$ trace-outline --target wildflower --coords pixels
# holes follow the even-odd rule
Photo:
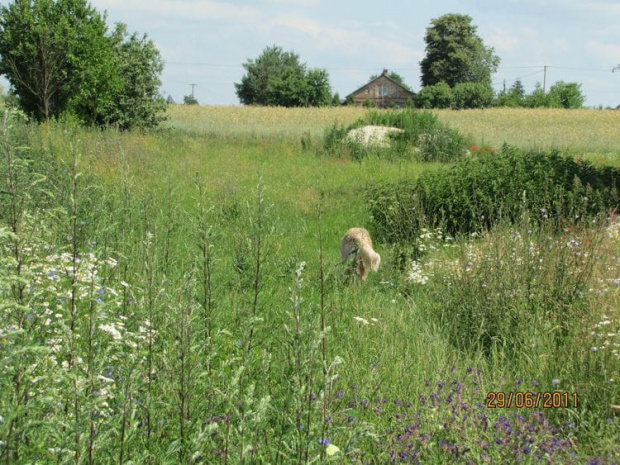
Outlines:
[[[412,260],[410,264],[410,269],[407,278],[408,281],[419,284],[425,285],[429,280],[428,276],[423,273],[422,265],[418,261]]]
[[[354,319],[358,322],[364,325],[369,325],[369,323],[366,319],[359,317],[355,316]]]
[[[330,443],[330,438],[319,438],[318,440],[319,444],[326,446],[328,446]]]
[[[556,386],[560,384],[560,380],[558,379],[553,379],[551,383],[552,383],[552,385]]]
[[[114,325],[100,325],[99,328],[101,330],[107,332],[112,335],[115,341],[116,340],[121,340],[122,336],[120,332]]]

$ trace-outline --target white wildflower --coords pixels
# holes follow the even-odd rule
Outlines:
[[[116,340],[120,340],[122,339],[122,335],[114,325],[110,324],[106,325],[101,325],[100,324],[99,329],[110,334],[111,334],[115,341]]]
[[[428,282],[428,276],[423,273],[422,266],[418,261],[412,260],[410,264],[410,269],[408,275],[406,279],[411,282],[424,285]]]

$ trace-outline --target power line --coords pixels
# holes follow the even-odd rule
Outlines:
[[[549,68],[567,70],[587,71],[596,72],[605,72],[605,73],[609,72],[609,69],[591,68],[570,67],[554,66],[546,66]]]
[[[543,72],[543,70],[539,70],[537,71],[523,75],[514,78],[508,79],[506,80],[509,82],[515,82],[522,79],[539,74]]]

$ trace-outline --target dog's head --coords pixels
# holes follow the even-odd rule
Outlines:
[[[371,269],[376,272],[379,268],[381,262],[381,258],[379,254],[375,252],[373,252],[373,254],[371,258]]]

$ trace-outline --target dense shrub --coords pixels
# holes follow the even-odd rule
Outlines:
[[[469,109],[490,107],[493,104],[494,92],[491,86],[484,83],[467,82],[455,85],[453,89],[453,109]]]
[[[499,153],[488,152],[462,159],[445,169],[423,173],[418,180],[380,186],[373,189],[369,194],[370,209],[377,229],[385,239],[393,242],[408,241],[417,235],[418,228],[424,223],[431,226],[440,225],[450,234],[469,233],[490,228],[500,221],[516,222],[527,212],[533,222],[553,221],[560,225],[579,221],[617,208],[619,196],[620,170],[610,167],[597,167],[587,162],[577,161],[558,152],[533,151],[525,153],[518,149],[506,146]]]
[[[337,151],[350,153],[355,158],[361,158],[371,153],[375,153],[392,158],[412,157],[421,161],[450,161],[464,154],[466,148],[469,144],[467,139],[451,128],[444,126],[432,112],[410,109],[405,110],[371,111],[348,127],[344,127],[336,124],[326,131],[324,135],[324,148],[328,153],[333,154]],[[402,129],[403,133],[393,134],[388,148],[383,147],[365,147],[357,141],[348,141],[346,137],[350,130],[367,125],[373,125],[391,127]]]
[[[586,98],[581,89],[581,84],[574,82],[567,83],[563,81],[559,81],[550,87],[548,96],[550,102],[550,106],[560,108],[573,109],[578,108],[582,108]]]
[[[435,108],[438,109],[463,109],[484,108],[492,105],[494,97],[494,91],[488,84],[472,82],[458,83],[453,88],[444,82],[422,88],[416,97],[416,103],[417,107],[427,109]]]
[[[441,82],[437,84],[423,87],[416,96],[416,105],[420,108],[431,109],[429,108],[445,109],[452,108],[454,97],[452,89],[446,82]]]
[[[533,92],[525,96],[523,102],[523,106],[530,108],[543,108],[552,106],[549,98],[549,94],[545,93],[540,83],[537,83]]]

